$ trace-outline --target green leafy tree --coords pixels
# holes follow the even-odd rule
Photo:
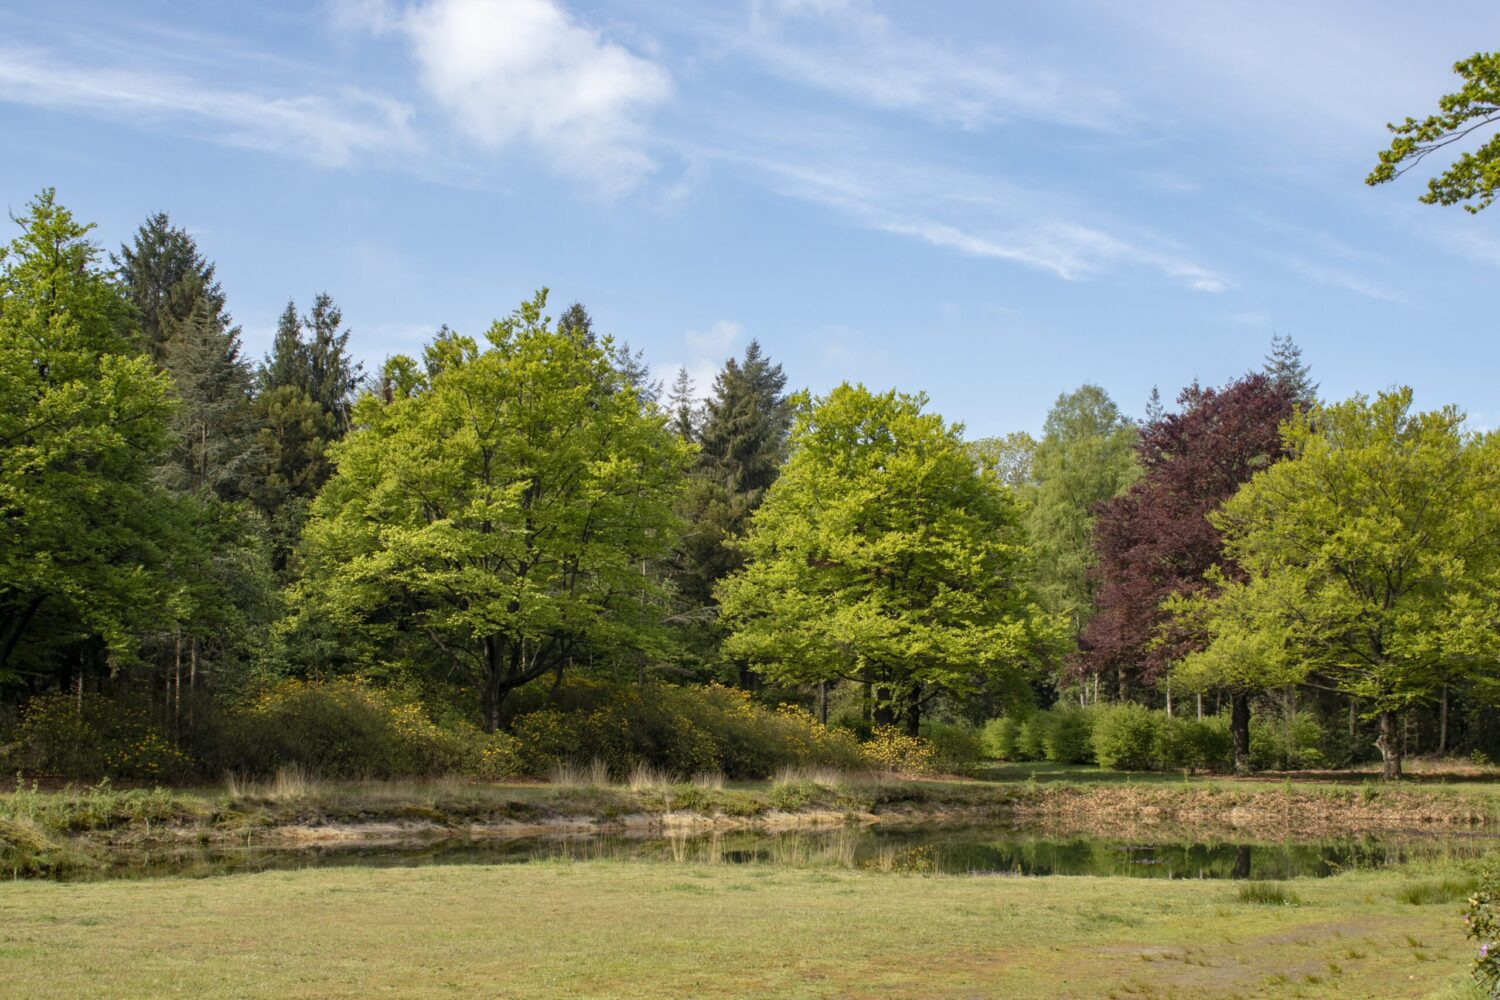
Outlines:
[[[1221,592],[1200,618],[1211,641],[1203,653],[1186,656],[1180,670],[1186,678],[1250,688],[1284,685],[1300,671],[1314,671],[1363,705],[1379,720],[1385,776],[1400,776],[1401,750],[1397,725],[1400,712],[1434,697],[1443,685],[1458,677],[1494,674],[1500,603],[1500,441],[1463,434],[1461,415],[1453,408],[1413,414],[1409,388],[1295,414],[1283,432],[1289,457],[1256,474],[1215,516],[1227,550],[1245,576],[1237,580],[1220,579]]]
[[[976,460],[957,427],[925,411],[925,398],[844,385],[822,398],[799,397],[789,460],[754,516],[740,549],[748,562],[716,589],[723,615],[732,630],[725,647],[777,681],[806,684],[841,678],[871,685],[877,723],[903,722],[909,733],[917,733],[924,707],[941,694],[966,695],[990,680],[1013,678],[1060,639],[1058,623],[1038,609],[1027,591],[1028,562],[1019,519],[1010,490]]]
[[[48,188],[32,201],[19,221],[22,233],[0,252],[0,679],[19,680],[21,674],[98,672],[134,654],[133,635],[162,605],[161,552],[165,543],[163,497],[150,475],[163,447],[172,407],[170,379],[138,351],[129,323],[132,312],[120,288],[100,266],[101,251],[86,238],[91,227],[78,223]]]
[[[1380,153],[1378,164],[1365,180],[1372,186],[1395,180],[1417,166],[1430,155],[1456,143],[1460,143],[1500,119],[1500,53],[1479,53],[1455,64],[1452,70],[1464,80],[1459,90],[1439,98],[1439,112],[1420,120],[1407,117],[1403,122],[1386,126],[1395,136],[1389,148]],[[1474,214],[1491,204],[1500,185],[1500,136],[1492,136],[1473,150],[1464,152],[1441,173],[1428,181],[1427,192],[1418,199],[1426,204],[1459,205]]]
[[[316,500],[305,534],[306,581],[299,593],[302,625],[324,622],[341,633],[361,635],[373,644],[418,638],[478,690],[484,725],[493,730],[508,692],[576,661],[661,651],[664,593],[646,565],[669,552],[679,531],[674,506],[691,451],[665,428],[666,417],[641,400],[612,362],[609,345],[554,331],[543,314],[545,291],[488,330],[486,347],[457,334],[437,339],[427,348],[424,367],[406,358],[395,365],[391,401],[367,393],[357,405],[357,430],[334,448],[338,469]]]
[[[976,439],[968,445],[976,458],[986,467],[993,470],[1001,482],[1010,487],[1024,504],[1030,498],[1030,491],[1035,485],[1033,466],[1038,443],[1028,432],[1020,431],[1001,436]]]
[[[1048,416],[1030,466],[1035,485],[1031,492],[1025,522],[1032,549],[1036,590],[1045,607],[1071,620],[1075,636],[1091,616],[1096,579],[1091,571],[1097,561],[1093,541],[1095,507],[1126,489],[1140,475],[1135,453],[1139,435],[1134,423],[1123,416],[1103,388],[1089,384],[1059,397]]]

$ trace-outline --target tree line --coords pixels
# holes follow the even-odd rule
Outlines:
[[[851,706],[859,724],[920,734],[930,718],[981,720],[1031,703],[1139,701],[1181,711],[1228,710],[1237,766],[1246,767],[1252,709],[1297,698],[1377,731],[1388,774],[1397,774],[1412,713],[1440,713],[1438,750],[1491,738],[1476,720],[1500,698],[1494,641],[1500,616],[1500,512],[1494,435],[1469,433],[1455,408],[1416,413],[1409,389],[1324,404],[1295,343],[1278,337],[1264,366],[1220,387],[1187,386],[1170,409],[1156,391],[1136,420],[1093,384],[1059,397],[1040,434],[970,440],[918,395],[843,384],[822,395],[796,392],[757,342],[724,364],[702,402],[684,371],[664,390],[639,353],[599,332],[581,303],[550,319],[544,291],[476,337],[441,327],[418,356],[394,355],[370,373],[353,360],[342,312],[325,293],[305,313],[289,301],[266,358],[248,360],[212,265],[189,233],[158,213],[108,256],[49,189],[30,202],[0,260],[0,694],[14,712],[39,693],[133,695],[173,728],[207,699],[236,699],[277,678],[357,675],[498,730],[517,689],[583,675],[619,682],[731,683],[773,702]]]

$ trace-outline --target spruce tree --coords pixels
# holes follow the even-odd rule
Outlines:
[[[682,440],[695,441],[701,414],[701,405],[696,397],[696,390],[692,379],[685,367],[679,367],[667,397],[672,428]]]
[[[212,312],[223,313],[225,298],[215,276],[215,266],[202,256],[192,236],[184,229],[173,225],[165,212],[152,214],[138,229],[131,244],[122,245],[112,261],[137,315],[142,346],[155,363],[164,364],[168,339],[176,326],[186,321],[202,299],[207,300]]]
[[[1310,368],[1302,359],[1302,351],[1289,335],[1274,335],[1272,339],[1272,350],[1265,358],[1263,372],[1274,383],[1287,387],[1303,409],[1309,408],[1317,402],[1318,383],[1311,380]]]
[[[679,580],[680,593],[692,609],[713,607],[713,585],[742,565],[742,558],[730,543],[745,533],[750,517],[779,473],[784,459],[792,412],[784,392],[786,378],[780,365],[774,365],[763,355],[759,343],[752,340],[742,360],[728,359],[715,380],[712,394],[703,407],[701,424],[695,436],[700,444],[686,511],[690,524],[683,543]]]

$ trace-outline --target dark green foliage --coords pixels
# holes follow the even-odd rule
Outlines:
[[[10,752],[2,762],[11,773],[90,780],[106,777],[167,782],[186,778],[193,770],[193,763],[176,746],[169,733],[155,723],[146,707],[137,701],[89,695],[80,698],[64,695],[48,695],[32,698],[16,731]]]
[[[226,300],[215,276],[215,266],[204,258],[191,235],[185,229],[173,225],[165,212],[152,214],[139,228],[132,242],[123,246],[113,259],[120,281],[135,312],[141,344],[156,363],[166,366],[169,342],[178,328],[200,309],[214,316],[222,316]]]
[[[1232,749],[1227,716],[1210,716],[1203,719],[1188,719],[1163,716],[1158,722],[1156,758],[1160,768],[1196,771],[1220,771],[1229,769],[1232,762]]]
[[[681,543],[678,578],[679,593],[689,609],[713,607],[713,585],[743,565],[742,555],[728,544],[743,534],[751,516],[780,472],[792,415],[784,390],[786,379],[780,365],[773,365],[763,354],[757,341],[751,341],[742,360],[729,359],[715,379],[712,394],[704,404],[696,430],[686,396],[676,396],[678,433],[690,432],[700,447],[683,510],[690,525]],[[685,394],[680,380],[676,391]]]

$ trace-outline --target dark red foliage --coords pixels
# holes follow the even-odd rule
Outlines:
[[[1082,635],[1073,668],[1080,674],[1100,673],[1115,678],[1122,698],[1131,686],[1152,685],[1170,661],[1193,649],[1194,638],[1167,628],[1168,617],[1159,607],[1168,596],[1205,587],[1204,573],[1222,562],[1222,539],[1207,517],[1257,471],[1283,456],[1278,425],[1292,414],[1295,402],[1291,389],[1260,374],[1250,374],[1219,389],[1191,386],[1178,397],[1182,412],[1166,415],[1143,427],[1138,451],[1144,474],[1128,491],[1098,506],[1095,533],[1097,595],[1096,612]],[[1158,636],[1165,636],[1165,644],[1153,645]]]

